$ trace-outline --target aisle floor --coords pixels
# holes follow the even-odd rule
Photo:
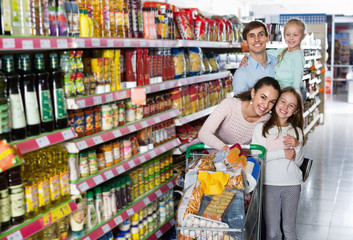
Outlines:
[[[349,240],[353,239],[353,104],[346,103],[345,97],[339,96],[335,96],[334,101],[326,100],[325,121],[324,125],[317,126],[315,131],[309,134],[309,138],[305,148],[305,155],[315,160],[309,180],[303,184],[297,219],[297,225],[298,239],[303,240]]]

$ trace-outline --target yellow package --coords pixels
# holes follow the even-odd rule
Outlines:
[[[116,82],[114,81],[115,77],[115,73],[114,56],[114,50],[103,50],[103,58],[109,58],[110,60],[110,66],[109,66],[111,82],[110,85],[110,90],[113,91],[117,90],[116,87]]]
[[[121,88],[121,63],[120,65],[121,51],[119,50],[114,50],[114,60],[113,62],[115,70],[115,75],[114,79],[115,85],[116,90],[120,90]]]

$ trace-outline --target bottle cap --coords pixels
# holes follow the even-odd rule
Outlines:
[[[105,185],[104,187],[103,185],[103,193],[108,192],[110,192],[110,186]]]
[[[42,54],[35,54],[34,59],[35,69],[38,70],[44,70],[45,68],[44,55]]]
[[[3,63],[2,68],[4,72],[10,73],[14,71],[14,59],[13,55],[2,55],[2,57]]]
[[[96,188],[95,186],[94,191],[96,195],[98,194],[101,194],[101,187],[99,186],[97,187]]]
[[[93,191],[87,191],[87,198],[93,198]]]

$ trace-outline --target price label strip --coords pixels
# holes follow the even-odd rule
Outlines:
[[[110,228],[109,224],[106,224],[101,227],[104,232],[105,233],[106,233],[112,229]]]
[[[116,225],[118,225],[122,223],[123,221],[122,216],[120,215],[115,218],[114,219]]]
[[[158,198],[162,196],[162,193],[160,189],[156,190],[155,194],[156,194]]]
[[[20,230],[18,230],[13,233],[7,236],[7,240],[22,240],[23,238],[22,234],[21,234]]]
[[[81,141],[76,143],[76,144],[79,150],[80,150],[88,148],[88,146],[85,140]]]
[[[174,186],[173,182],[170,182],[167,184],[169,189],[172,189]]]
[[[22,43],[22,48],[25,49],[33,49],[33,41],[31,40],[23,40]]]
[[[122,135],[120,131],[121,130],[116,130],[112,132],[114,133],[113,134],[115,138],[117,138],[121,136]]]
[[[83,192],[85,192],[88,188],[89,190],[89,187],[87,183],[88,182],[84,182],[80,184],[79,187],[82,193]]]
[[[112,171],[110,170],[104,173],[104,174],[107,179],[110,179],[114,177],[114,175]]]
[[[136,213],[134,211],[132,208],[130,208],[126,210],[128,215],[131,216]]]
[[[40,41],[40,45],[42,49],[50,49],[51,47],[50,40],[46,39],[41,39]]]
[[[39,147],[42,148],[46,146],[50,145],[50,142],[47,136],[42,136],[44,137],[37,138],[36,141]]]
[[[151,202],[149,198],[147,196],[144,200],[143,198],[143,201],[145,205],[146,206],[150,204]]]
[[[52,220],[53,222],[58,220],[71,213],[71,209],[68,204],[66,204],[62,206],[51,211]]]
[[[128,162],[128,164],[130,168],[134,168],[136,165],[134,161],[132,160]]]
[[[85,47],[85,40],[83,39],[76,39],[77,48],[78,47]]]
[[[158,230],[155,234],[159,240],[159,237],[160,239],[163,234],[161,231],[162,230]]]
[[[103,140],[101,136],[96,136],[92,138],[94,139],[93,140],[96,145],[101,144],[99,143],[103,143]]]
[[[106,102],[110,102],[113,101],[113,94],[111,93],[106,95],[105,96]]]
[[[62,131],[63,138],[66,140],[74,138],[74,135],[71,129],[67,130]]]
[[[119,175],[120,174],[121,174],[126,171],[124,167],[121,165],[116,168],[116,169]]]
[[[3,44],[3,48],[6,49],[11,49],[15,48],[15,39],[11,38],[7,39],[4,39],[2,40]]]
[[[97,185],[102,184],[100,183],[104,182],[104,180],[102,176],[100,175],[98,175],[93,178],[93,179],[96,184]]]
[[[102,102],[102,96],[96,96],[94,97],[93,98],[94,104],[97,105],[101,104]]]

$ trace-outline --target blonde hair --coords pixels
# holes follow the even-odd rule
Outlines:
[[[302,29],[302,33],[304,36],[305,32],[305,29],[306,31],[305,25],[300,19],[295,18],[288,20],[284,26],[284,33],[288,25],[295,24],[301,28]],[[285,48],[282,52],[282,53],[278,55],[277,60],[278,60],[277,64],[278,64],[282,61],[285,54],[288,50],[288,48]]]

